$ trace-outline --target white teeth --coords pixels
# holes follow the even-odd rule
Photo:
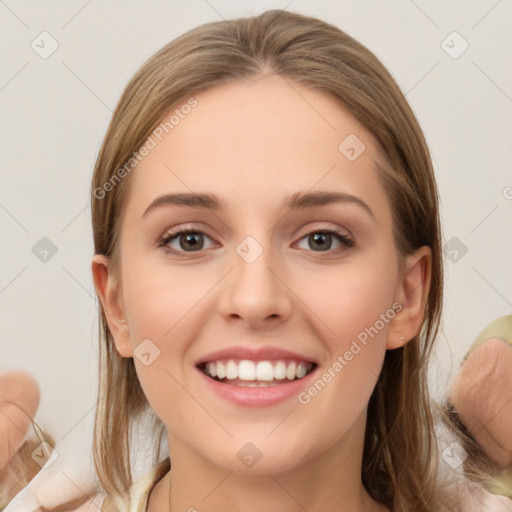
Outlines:
[[[257,381],[247,382],[238,381],[235,386],[244,387],[270,387],[278,385],[280,385],[276,382],[261,382]]]
[[[216,376],[220,379],[226,378],[225,377],[226,375],[224,363],[220,362],[215,363],[216,365]]]
[[[226,378],[229,379],[236,379],[238,376],[238,366],[234,361],[230,360],[227,362],[226,369]]]
[[[249,360],[241,360],[238,366],[238,378],[242,380],[251,381],[256,380],[256,367],[254,362]]]
[[[296,372],[296,363],[294,362],[292,362],[288,367],[287,369],[286,376],[289,380],[293,380],[295,378]]]
[[[286,361],[282,360],[274,361],[264,360],[266,361],[238,360],[229,359],[231,360],[210,361],[205,365],[204,372],[211,377],[216,377],[220,380],[224,379],[246,381],[240,385],[251,387],[265,387],[265,384],[274,385],[278,383],[272,381],[288,379],[289,380],[301,379],[306,375],[313,366],[313,364],[302,361]]]
[[[207,369],[208,373],[213,377],[217,376],[216,371],[216,365],[214,362],[210,362],[209,364],[208,362]]]
[[[272,363],[268,361],[261,361],[257,363],[256,372],[256,380],[263,381],[272,381],[274,378],[274,373]]]
[[[282,380],[282,379],[286,378],[286,365],[283,361],[279,361],[275,364],[274,369],[274,378],[278,380]]]

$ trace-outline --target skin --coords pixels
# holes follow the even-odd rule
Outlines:
[[[0,495],[4,497],[11,494],[13,489],[19,485],[17,474],[10,463],[24,442],[31,425],[31,421],[38,409],[40,402],[40,390],[38,382],[27,372],[18,370],[4,373],[0,375]],[[45,504],[44,508],[51,507],[52,512],[90,512],[99,510],[97,506],[85,493],[94,494],[96,487],[92,488],[83,484],[77,495],[73,497],[76,492],[76,485],[70,482],[69,477],[56,478],[59,483],[55,487],[55,478],[52,482],[47,481],[31,494],[25,494],[27,500],[18,505],[18,510],[42,510],[39,504]],[[55,505],[55,501],[64,500],[65,496],[70,498],[65,504]],[[39,472],[35,479],[42,476]],[[29,465],[34,461],[28,460]]]
[[[405,271],[400,274],[392,232],[391,207],[373,165],[377,155],[373,138],[329,96],[271,75],[211,88],[195,96],[199,105],[149,153],[133,172],[121,229],[119,283],[107,257],[96,254],[92,266],[96,289],[105,308],[119,355],[132,358],[137,345],[149,337],[161,353],[148,367],[134,358],[140,382],[150,403],[167,427],[172,469],[152,490],[148,511],[169,511],[169,490],[172,477],[171,511],[195,508],[202,512],[278,510],[282,512],[336,510],[342,502],[346,512],[388,510],[368,497],[360,476],[367,405],[381,368],[386,349],[396,349],[419,332],[430,278],[431,251],[425,246],[407,258]],[[193,363],[214,350],[236,345],[277,346],[302,353],[319,362],[320,376],[366,327],[372,326],[396,301],[404,307],[308,405],[299,404],[296,397],[266,408],[240,407],[224,400],[207,389]],[[374,219],[357,204],[340,203],[288,212],[282,204],[287,195],[312,189],[350,193],[362,199],[373,211]],[[146,207],[163,192],[211,192],[228,202],[224,211],[174,206],[159,207],[142,219]],[[158,247],[157,241],[172,230],[188,228],[205,233],[203,250],[193,252],[182,237],[170,242],[171,247],[185,254],[184,258]],[[334,237],[327,251],[318,248],[306,235],[335,227],[354,241],[354,247],[345,247]],[[339,143],[353,132],[363,141],[367,148],[353,163],[337,150]],[[250,265],[235,250],[246,236],[253,236],[264,250]],[[248,441],[257,446],[263,456],[251,469],[243,466],[236,454]]]
[[[499,338],[491,338],[477,348],[464,363],[457,374],[452,387],[452,401],[461,419],[475,439],[482,447],[490,458],[501,468],[512,468],[512,441],[510,433],[512,429],[512,347]]]
[[[7,463],[23,444],[26,435],[31,425],[31,420],[38,408],[40,401],[40,392],[38,383],[29,373],[22,371],[14,371],[0,375],[0,471],[4,469]]]

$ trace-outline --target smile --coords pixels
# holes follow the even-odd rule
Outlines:
[[[307,375],[315,368],[316,364],[308,362],[296,360],[263,360],[255,361],[247,359],[235,360],[237,359],[223,359],[200,364],[199,369],[209,377],[216,381],[235,386],[250,387],[265,387],[282,385],[292,381],[299,380],[303,378]]]

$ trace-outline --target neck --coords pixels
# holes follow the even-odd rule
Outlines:
[[[387,508],[373,500],[362,485],[361,476],[361,459],[364,435],[364,424],[358,425],[327,452],[285,471],[273,470],[270,464],[255,474],[242,473],[215,465],[176,438],[169,436],[169,445],[171,449],[171,471],[153,488],[148,505],[148,512],[176,511],[229,512],[236,510],[247,512],[259,512],[263,510],[279,510],[283,512],[296,512],[300,510],[314,510],[354,512],[389,512]]]

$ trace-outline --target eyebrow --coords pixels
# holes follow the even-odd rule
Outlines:
[[[368,205],[363,200],[356,196],[346,193],[327,191],[319,191],[315,192],[297,192],[286,198],[283,205],[290,210],[296,210],[317,207],[335,203],[343,203],[356,204],[366,211],[375,220],[374,213]],[[157,208],[172,205],[208,209],[216,211],[225,210],[227,205],[226,201],[220,199],[212,193],[170,193],[159,196],[153,200],[143,213],[142,217],[146,217],[150,212]]]

